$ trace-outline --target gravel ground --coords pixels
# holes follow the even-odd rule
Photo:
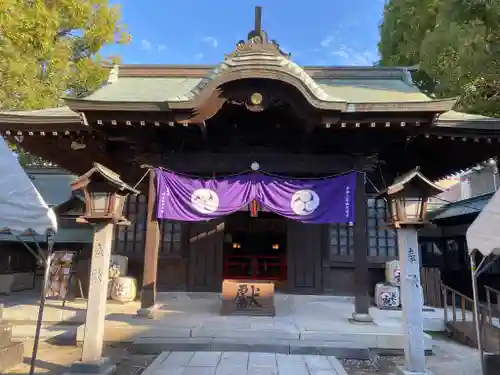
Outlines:
[[[445,338],[435,336],[434,355],[427,357],[427,361],[428,369],[435,375],[481,375],[480,367],[479,354],[477,350],[454,342]],[[400,357],[376,357],[373,362],[367,361],[359,361],[345,360],[343,363],[349,375],[394,375],[397,366],[402,366],[404,363],[404,358]]]
[[[53,345],[46,342],[41,342],[39,348],[36,365],[36,374],[53,375],[61,375],[67,372],[69,366],[80,359],[81,351],[80,347],[69,345]],[[127,350],[126,345],[107,346],[104,350],[104,355],[111,358],[117,365],[116,375],[139,375],[153,360],[155,356],[147,355],[131,355]],[[29,374],[30,362],[33,342],[24,342],[25,346],[25,354],[24,363],[10,370],[7,374]]]
[[[436,375],[480,375],[479,359],[477,350],[455,343],[445,338],[435,338],[434,355],[427,357],[428,368]],[[44,342],[40,344],[36,374],[61,375],[65,373],[70,364],[79,360],[81,348],[74,346],[57,346]],[[105,347],[104,354],[117,362],[117,375],[139,375],[147,365],[153,361],[154,356],[132,355],[127,351],[126,345],[118,345]],[[404,364],[404,359],[400,357],[376,357],[373,362],[345,360],[344,365],[349,375],[394,375],[396,366]],[[30,357],[32,348],[32,342],[25,342],[25,359],[24,363],[11,370],[8,374],[28,374]]]

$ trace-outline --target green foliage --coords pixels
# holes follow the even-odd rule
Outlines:
[[[99,53],[102,47],[114,43],[126,43],[129,39],[120,21],[120,13],[118,7],[109,5],[108,0],[0,0],[0,110],[19,109],[37,109],[59,106],[61,95],[80,95],[99,86],[105,79],[107,72],[102,66],[103,60]]]
[[[129,37],[120,21],[120,11],[118,7],[109,5],[108,0],[0,0],[0,110],[33,109],[56,107],[62,104],[60,99],[64,95],[81,95],[98,87],[106,78],[107,72],[102,63],[116,63],[115,57],[105,60],[98,54],[102,47],[111,44],[129,42]],[[50,164],[12,144],[11,148],[18,154],[22,166],[45,166]]]
[[[386,4],[383,21],[380,27],[381,40],[378,47],[381,57],[380,66],[405,66],[420,65],[420,71],[414,74],[414,81],[423,91],[439,97],[461,96],[457,108],[468,112],[500,117],[500,1],[496,0],[391,0]]]

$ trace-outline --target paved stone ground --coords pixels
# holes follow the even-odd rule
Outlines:
[[[444,339],[436,338],[435,343],[435,355],[427,358],[428,368],[436,375],[480,375],[479,359],[477,350]],[[78,360],[82,350],[74,346],[57,346],[46,343],[41,343],[37,364],[36,374],[53,375],[61,375],[65,373],[69,365]],[[128,353],[126,346],[121,345],[105,348],[105,355],[118,362],[117,375],[139,375],[153,360],[155,356],[139,356]],[[394,375],[396,366],[401,364],[405,361],[400,357],[385,357],[379,359],[374,363],[354,361],[344,361],[343,363],[348,375]],[[31,347],[30,342],[25,342],[25,363],[11,370],[8,374],[29,374],[29,357],[31,353]],[[174,373],[165,373],[165,375],[177,375]],[[161,371],[153,375],[162,375]]]
[[[339,361],[334,357],[291,355],[268,353],[217,352],[165,352],[160,354],[149,368],[144,371],[142,375],[348,375]]]

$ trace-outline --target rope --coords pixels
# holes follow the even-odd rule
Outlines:
[[[133,187],[134,189],[138,188],[136,187],[141,184],[144,179],[145,179],[148,174],[152,169],[153,168],[148,168],[150,169],[147,169],[143,176],[140,179]]]
[[[332,178],[341,176],[357,171],[355,170],[350,170],[350,171],[337,174],[318,177],[293,177],[275,174],[267,172],[260,170],[256,171],[249,169],[244,171],[226,175],[221,175],[217,177],[221,179],[241,176],[246,174],[255,173],[260,173],[269,176],[278,178],[300,180],[319,180]],[[191,178],[204,179],[208,180],[210,179],[214,179],[214,177],[201,176],[197,175],[176,172],[166,168],[162,167],[158,167],[158,169],[168,172],[176,174],[176,175]],[[366,175],[366,172],[360,172],[363,173]]]

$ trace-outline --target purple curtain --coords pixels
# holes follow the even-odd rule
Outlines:
[[[218,179],[197,179],[174,174],[172,172],[156,169],[158,201],[157,214],[158,219],[164,219],[186,221],[206,221],[235,212],[241,207],[251,202],[255,195],[255,186],[246,174]]]
[[[172,172],[157,169],[157,219],[162,219],[186,221],[204,221],[227,215],[237,211],[255,199],[272,212],[291,219],[307,223],[345,223],[354,221],[354,209],[353,200],[356,180],[355,173],[351,173],[333,178],[306,180],[270,176],[258,173],[251,173],[217,179],[199,179],[178,175]]]
[[[257,200],[271,211],[288,218],[306,223],[343,223],[354,222],[353,194],[356,183],[356,176],[354,172],[345,175],[324,179],[314,179],[310,180],[276,177],[260,174],[257,178]]]

